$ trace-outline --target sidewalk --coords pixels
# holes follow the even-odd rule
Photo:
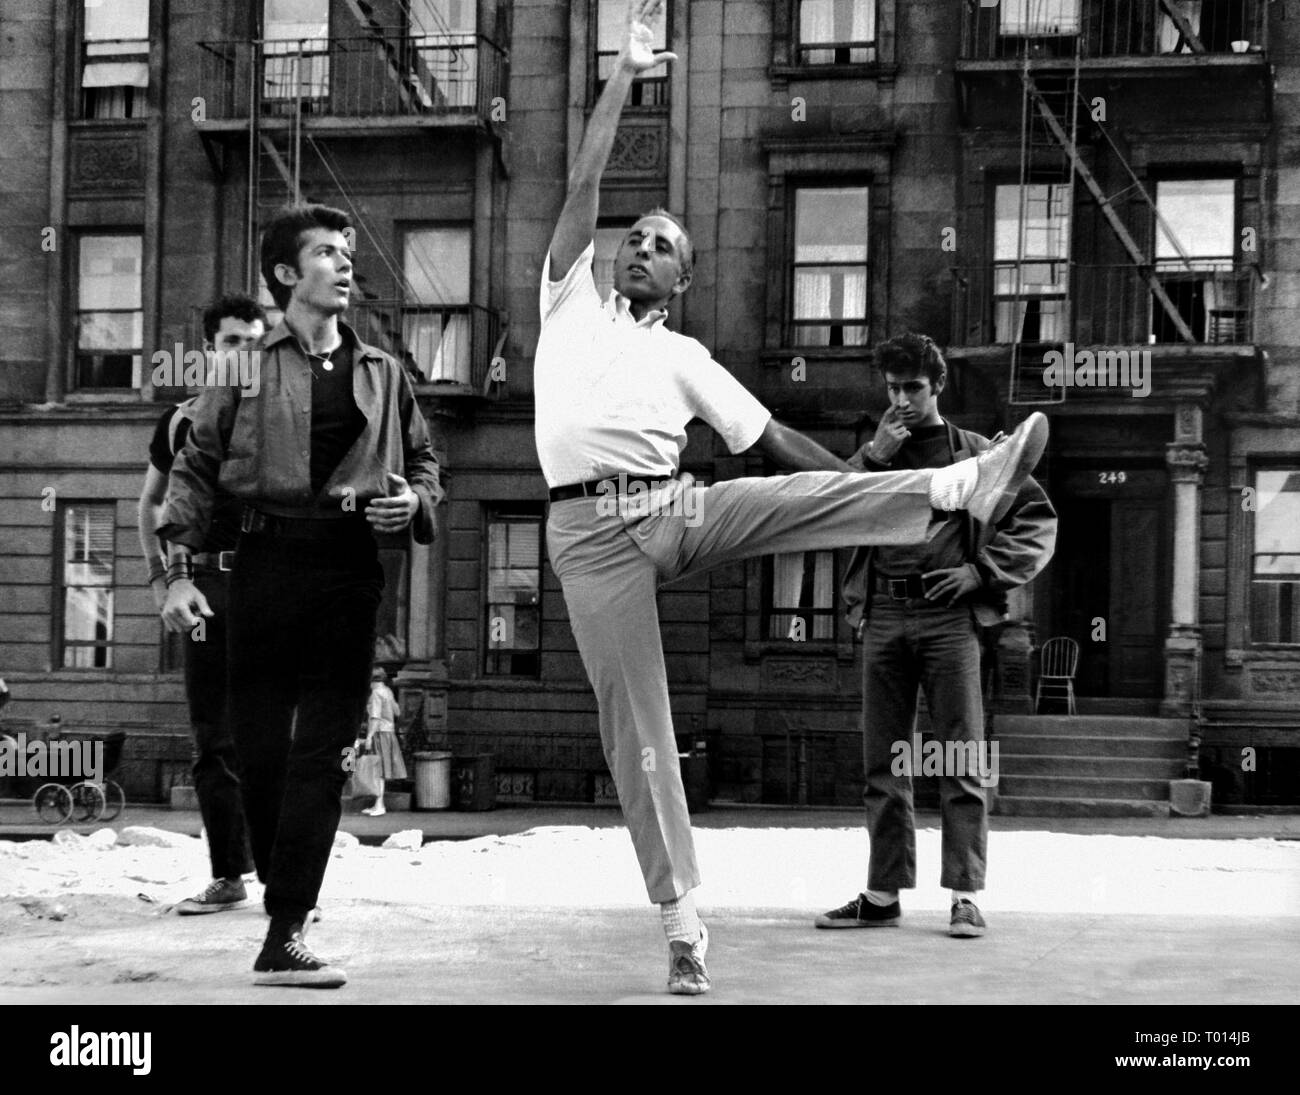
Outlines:
[[[617,806],[508,804],[483,812],[429,811],[392,812],[376,819],[345,810],[339,829],[355,836],[364,844],[378,844],[394,832],[419,828],[426,842],[510,835],[548,826],[621,827],[622,815]],[[1041,832],[1154,836],[1177,839],[1263,839],[1300,840],[1300,813],[1243,816],[1217,815],[1200,819],[991,817],[991,832]],[[863,828],[864,818],[862,809],[804,808],[720,803],[692,816],[693,825],[699,829]],[[105,826],[101,823],[53,826],[40,822],[28,800],[0,799],[0,840],[50,839],[59,828],[86,835]],[[179,810],[155,804],[128,804],[121,815],[107,826],[119,831],[124,826],[145,826],[198,837],[203,826],[198,810]],[[938,811],[917,811],[918,828],[939,826]]]

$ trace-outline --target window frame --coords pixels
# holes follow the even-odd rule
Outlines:
[[[772,0],[772,60],[769,72],[773,89],[785,89],[791,80],[852,79],[877,81],[883,84],[892,84],[898,70],[896,56],[897,0],[874,0],[875,59],[867,62],[810,63],[803,61],[799,36],[799,19],[801,0]]]
[[[1245,580],[1245,611],[1243,615],[1245,634],[1245,646],[1249,649],[1285,652],[1300,655],[1300,628],[1295,634],[1293,640],[1288,642],[1258,638],[1255,634],[1255,592],[1258,581],[1254,563],[1262,553],[1257,550],[1259,479],[1260,473],[1281,472],[1300,477],[1300,461],[1293,456],[1288,460],[1253,461],[1248,464],[1247,471],[1250,487],[1255,491],[1256,507],[1250,514],[1246,529]],[[1291,583],[1297,590],[1293,597],[1300,596],[1300,577]],[[1289,552],[1272,554],[1294,555],[1300,560],[1300,549],[1293,553]]]
[[[539,680],[542,674],[544,621],[545,545],[545,510],[543,504],[523,501],[482,502],[482,558],[479,628],[480,640],[479,675],[481,679],[498,680]],[[491,643],[491,609],[496,602],[490,601],[490,538],[492,524],[534,524],[537,530],[538,549],[536,570],[537,578],[536,589],[537,645],[532,651],[513,648],[501,648],[494,652]],[[514,657],[518,653],[532,654],[536,661],[535,668],[525,672],[499,670],[490,667],[491,658]]]
[[[106,394],[142,391],[148,376],[145,348],[148,332],[148,326],[145,305],[145,263],[146,259],[145,232],[143,228],[126,228],[119,226],[77,228],[73,236],[70,303],[71,332],[68,341],[68,392]],[[81,360],[80,335],[82,314],[90,312],[140,315],[141,344],[131,352],[140,358],[140,382],[126,385],[81,384]],[[88,238],[131,238],[140,240],[139,294],[141,307],[135,309],[82,309],[81,261],[83,243]]]
[[[100,125],[143,124],[153,113],[150,93],[153,87],[152,72],[155,8],[153,0],[146,0],[146,26],[145,49],[142,53],[105,54],[94,59],[101,62],[132,58],[143,61],[146,67],[146,85],[142,88],[133,87],[132,106],[139,102],[139,109],[130,114],[119,117],[95,118],[86,108],[86,93],[88,89],[84,86],[84,71],[89,58],[87,47],[84,0],[73,0],[72,20],[74,28],[71,40],[74,53],[71,108],[68,116],[76,121]],[[137,42],[141,39],[101,39],[103,43]]]
[[[775,604],[776,555],[763,556],[761,608],[759,629],[763,642],[781,648],[797,649],[816,645],[824,649],[836,643],[838,626],[841,553],[835,550],[810,550],[786,554],[804,555],[804,585],[816,581],[816,558],[823,555],[829,558],[831,567],[829,604],[825,608],[797,606],[779,606]],[[803,640],[794,640],[788,633],[780,635],[772,633],[773,621],[779,617],[787,617],[791,621],[802,618],[810,626]],[[820,618],[830,622],[830,635],[815,637],[811,624]],[[808,566],[811,559],[814,566]]]
[[[623,114],[656,114],[668,112],[672,104],[672,78],[674,66],[670,63],[651,70],[652,75],[636,77],[623,109]],[[599,48],[600,31],[599,14],[601,0],[587,0],[587,34],[586,65],[587,73],[586,106],[588,111],[594,108],[604,85],[599,72],[600,53]],[[663,24],[664,50],[670,50],[674,32],[673,11],[675,5],[669,3],[664,6]],[[638,102],[638,93],[651,86],[662,90],[660,101]]]
[[[879,0],[838,0],[855,4],[861,2],[867,3],[871,12],[873,36],[869,41],[844,43],[836,42],[820,43],[816,45],[805,45],[803,39],[803,9],[808,0],[793,0],[794,29],[791,35],[795,61],[799,67],[813,69],[827,67],[851,65],[875,65],[878,58]],[[870,49],[872,56],[868,60],[836,59],[829,62],[820,61],[816,62],[807,59],[806,54],[814,51],[821,52],[832,50],[837,53],[863,48]]]
[[[112,499],[58,499],[52,556],[53,614],[51,664],[55,672],[106,673],[114,671],[117,613],[117,502]],[[96,507],[108,511],[110,518],[112,553],[109,581],[105,584],[69,586],[66,577],[69,524],[69,515],[79,507]],[[67,592],[68,588],[85,589],[109,589],[108,637],[103,640],[67,640]],[[86,666],[65,664],[70,647],[104,651],[104,663]]]
[[[464,339],[464,373],[468,376],[472,375],[474,359],[474,340],[476,326],[474,312],[474,279],[476,242],[473,221],[459,219],[427,221],[403,221],[396,224],[397,254],[400,258],[402,283],[396,287],[395,298],[401,309],[403,317],[402,330],[403,345],[406,345],[406,309],[452,309],[444,314],[451,316],[459,314],[465,316]],[[468,245],[464,297],[462,302],[426,303],[409,300],[406,260],[408,238],[411,234],[433,230],[453,230],[463,233]],[[420,373],[420,383],[426,384],[444,381],[462,382],[453,377],[435,376],[420,369],[419,355],[411,354]],[[439,344],[449,328],[450,324],[444,324]]]
[[[786,242],[782,258],[785,297],[782,320],[784,346],[814,353],[826,351],[855,351],[866,354],[872,342],[873,266],[873,207],[872,180],[867,177],[835,177],[788,175],[785,181]],[[797,242],[797,195],[801,190],[840,189],[859,188],[865,192],[867,203],[867,219],[866,258],[860,263],[798,263],[795,258]],[[819,323],[812,320],[796,320],[794,313],[796,297],[796,271],[801,266],[824,266],[828,265],[862,267],[865,276],[864,297],[865,314],[860,323],[840,322]],[[833,329],[839,327],[843,339],[843,328],[865,327],[865,339],[857,343],[803,343],[796,337],[801,328],[824,327]]]
[[[1035,178],[1031,176],[1027,182],[1015,178],[991,177],[987,187],[988,262],[986,274],[988,281],[988,311],[986,317],[991,345],[1005,346],[1063,342],[1069,337],[1074,327],[1074,318],[1068,307],[1060,313],[1059,322],[1062,338],[1041,337],[1027,340],[1023,337],[1028,313],[1012,323],[1013,333],[1022,337],[1003,340],[999,338],[999,304],[1015,302],[1016,294],[1000,294],[998,290],[998,270],[1004,266],[1014,269],[1017,259],[999,259],[997,246],[998,226],[998,195],[1003,189],[1018,192],[1024,187],[1062,187],[1070,192],[1070,183],[1048,178]],[[1059,265],[1063,267],[1063,278],[1058,282],[1064,287],[1058,292],[1044,293],[1020,292],[1020,300],[1032,299],[1042,302],[1058,301],[1071,304],[1069,289],[1070,269],[1074,262],[1074,234],[1077,223],[1077,201],[1067,210],[1065,234],[1065,253],[1063,257],[1026,257],[1023,265]]]

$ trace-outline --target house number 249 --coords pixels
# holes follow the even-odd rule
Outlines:
[[[1122,484],[1126,482],[1127,478],[1126,471],[1102,471],[1098,472],[1098,482],[1103,485]]]

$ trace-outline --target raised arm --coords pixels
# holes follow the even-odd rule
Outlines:
[[[550,276],[557,280],[565,275],[594,237],[598,217],[600,181],[611,151],[624,103],[634,78],[642,72],[677,57],[671,53],[654,54],[652,25],[662,14],[664,0],[629,0],[627,40],[615,61],[613,72],[607,82],[588,122],[578,154],[569,176],[565,203],[550,245]]]

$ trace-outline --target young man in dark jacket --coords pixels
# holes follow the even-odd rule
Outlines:
[[[369,690],[376,620],[384,581],[374,534],[412,530],[417,541],[430,544],[435,536],[434,509],[442,494],[428,430],[405,370],[390,356],[363,343],[338,319],[349,303],[353,274],[346,213],[309,204],[287,210],[266,227],[261,248],[262,275],[285,316],[261,344],[257,394],[232,387],[207,389],[198,401],[189,438],[172,469],[162,538],[170,543],[164,620],[175,630],[188,630],[211,611],[192,581],[191,553],[204,543],[218,484],[245,506],[230,582],[229,639],[230,707],[252,849],[272,923],[254,967],[256,984],[339,987],[347,976],[310,953],[302,939],[306,917],[315,906],[341,812],[344,754],[353,745]]]
[[[916,860],[911,777],[912,740],[918,686],[924,687],[935,740],[960,746],[945,749],[940,784],[942,832],[941,885],[951,891],[950,935],[961,937],[982,936],[986,925],[973,897],[986,881],[987,807],[982,781],[990,775],[984,748],[979,626],[991,626],[1006,618],[1006,591],[1029,581],[1052,559],[1057,516],[1040,485],[1027,478],[1007,513],[991,525],[979,522],[963,511],[953,512],[923,544],[857,548],[847,571],[843,589],[852,621],[864,638],[864,744],[866,781],[865,800],[870,848],[867,889],[845,905],[815,918],[820,928],[896,926],[901,918],[898,890],[915,888]],[[946,382],[946,363],[936,345],[927,336],[908,334],[878,346],[877,359],[891,402],[873,438],[848,463],[863,471],[942,468],[988,449],[992,441],[943,420],[937,402]]]

